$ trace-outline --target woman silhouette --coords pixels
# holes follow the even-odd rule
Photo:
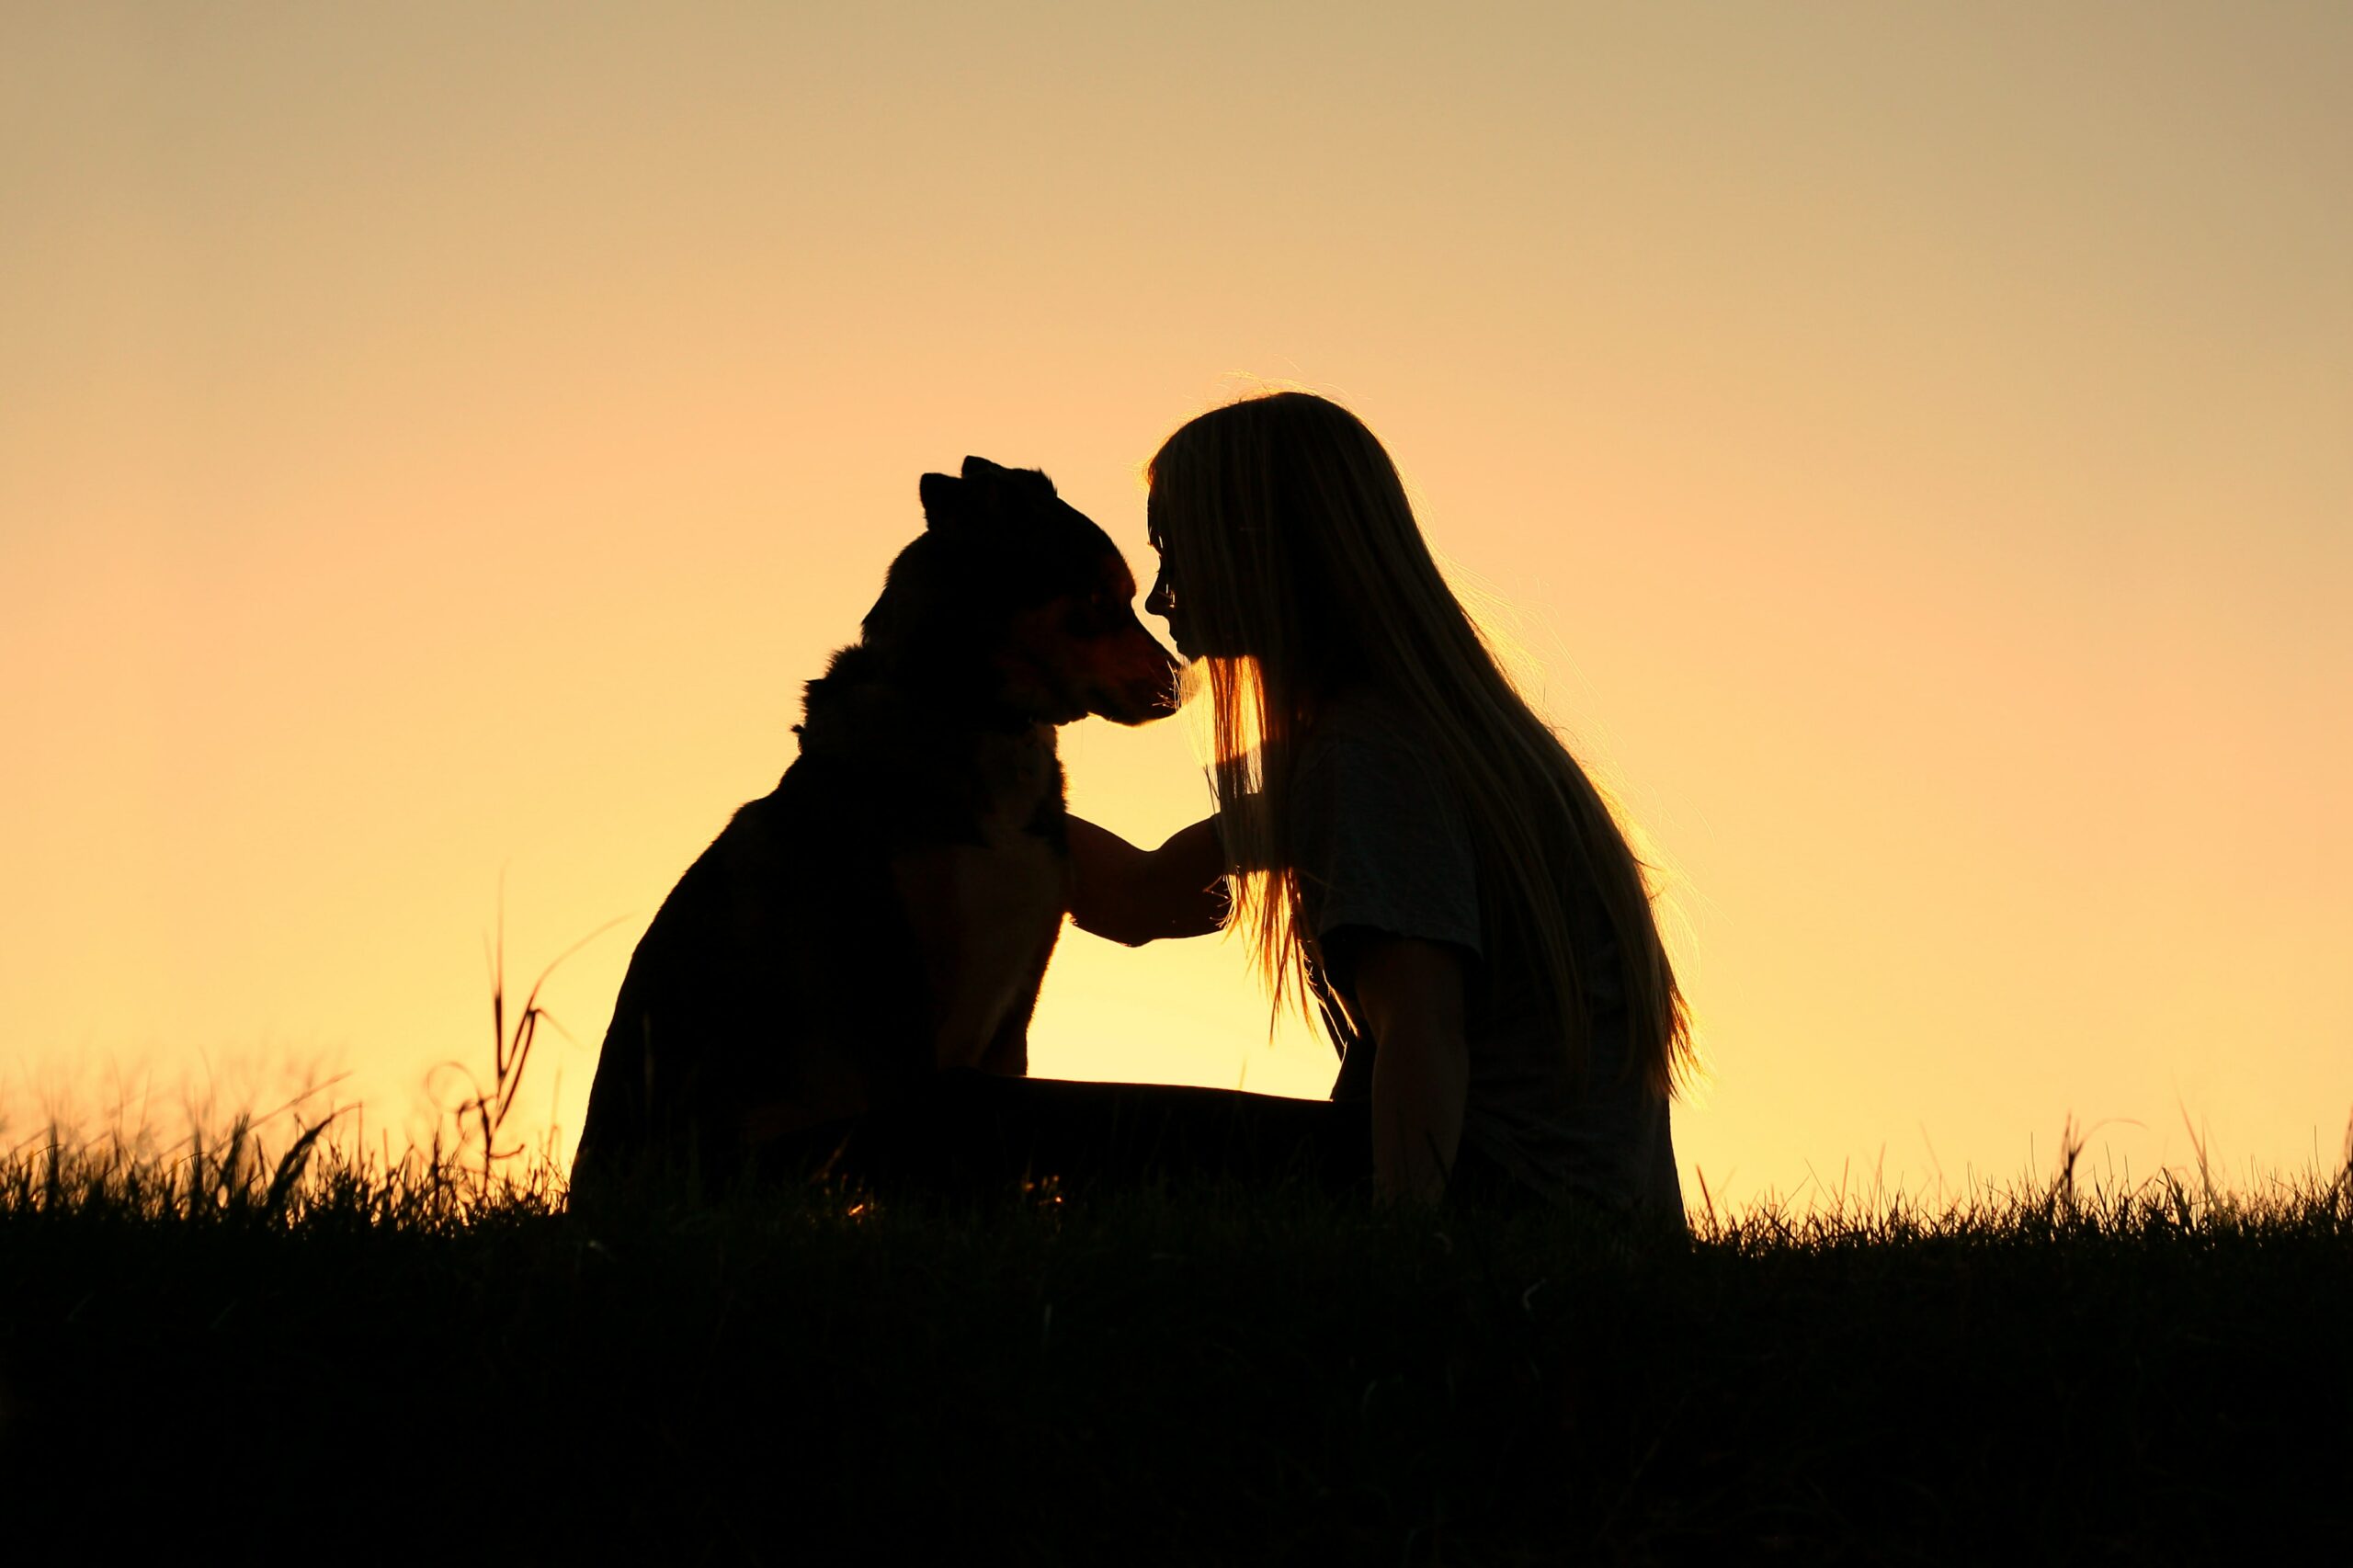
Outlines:
[[[1375,1187],[1391,1199],[1431,1199],[1454,1184],[1552,1200],[1580,1197],[1681,1219],[1667,1102],[1694,1062],[1684,1005],[1653,916],[1642,868],[1586,772],[1514,689],[1434,563],[1390,457],[1361,421],[1327,399],[1286,391],[1200,415],[1171,436],[1150,463],[1148,525],[1162,567],[1145,608],[1166,618],[1178,652],[1204,665],[1216,736],[1215,813],[1148,853],[1088,823],[1073,821],[1077,925],[1124,943],[1208,932],[1233,919],[1277,999],[1318,1004],[1345,1055],[1322,1142],[1342,1150],[1365,1138]]]
[[[1331,1101],[1306,1101],[1209,1088],[945,1074],[908,1100],[779,1149],[785,1166],[918,1186],[983,1187],[1051,1174],[1080,1182],[1297,1181],[1409,1202],[1451,1198],[1595,1204],[1683,1224],[1667,1102],[1693,1062],[1683,1003],[1654,920],[1642,868],[1582,767],[1518,696],[1435,565],[1388,454],[1353,415],[1321,397],[1283,392],[1216,409],[1177,429],[1150,463],[1149,528],[1162,567],[1145,608],[1168,619],[1177,650],[1204,668],[1215,729],[1214,814],[1146,852],[1075,816],[1068,824],[1075,877],[1073,919],[1084,929],[1130,945],[1238,926],[1279,1004],[1315,1005],[1344,1056]]]

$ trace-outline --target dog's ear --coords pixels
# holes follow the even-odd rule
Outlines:
[[[976,482],[976,488],[995,497],[1018,494],[1032,502],[1057,499],[1058,494],[1051,479],[1040,470],[1007,468],[977,456],[966,456],[961,468],[961,475],[967,482]]]
[[[958,526],[966,520],[969,509],[963,480],[941,473],[925,473],[919,481],[919,493],[927,528],[935,529]]]
[[[919,487],[928,528],[936,530],[999,520],[1059,497],[1051,480],[1040,471],[1006,468],[974,455],[963,460],[961,478],[937,473],[923,474]]]

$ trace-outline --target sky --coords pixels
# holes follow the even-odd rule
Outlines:
[[[12,1133],[131,1099],[259,1099],[320,1079],[397,1142],[489,1051],[484,942],[503,905],[510,985],[611,922],[558,970],[522,1113],[568,1149],[628,951],[683,868],[790,760],[800,687],[855,631],[890,559],[920,528],[916,479],[972,454],[1046,470],[1150,578],[1140,465],[1183,419],[1267,383],[1308,386],[1354,407],[1397,456],[1429,537],[1661,867],[1661,911],[1712,1070],[1675,1121],[1689,1200],[2047,1176],[2066,1120],[2093,1128],[2089,1169],[2137,1176],[2206,1156],[2238,1178],[2336,1162],[2353,1103],[2353,13],[2334,5],[1093,5],[154,6],[0,5],[0,1119]],[[1128,949],[1067,931],[1031,1030],[1036,1072],[1324,1093],[1334,1058],[1304,1028],[1275,1030],[1236,946],[1214,938]],[[1151,844],[1209,808],[1184,722],[1129,732],[1092,720],[1063,732],[1074,811]]]

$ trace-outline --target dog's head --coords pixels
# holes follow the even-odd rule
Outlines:
[[[892,562],[882,597],[866,618],[862,635],[867,645],[941,656],[960,666],[987,672],[993,699],[1049,723],[1067,723],[1091,712],[1124,724],[1140,724],[1175,711],[1176,659],[1144,629],[1134,611],[1135,580],[1118,549],[1096,523],[1060,499],[1046,474],[967,457],[958,476],[926,473],[919,482],[927,530]]]

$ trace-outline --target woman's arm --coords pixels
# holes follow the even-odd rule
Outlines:
[[[1072,915],[1081,929],[1133,947],[1157,938],[1205,935],[1222,927],[1227,912],[1226,867],[1213,816],[1179,831],[1154,851],[1144,851],[1083,818],[1070,817],[1067,827],[1075,876]]]
[[[1454,950],[1438,943],[1381,936],[1366,943],[1354,960],[1355,995],[1375,1051],[1371,1090],[1372,1145],[1377,1194],[1386,1201],[1436,1202],[1442,1194],[1461,1142],[1469,1074],[1461,961]]]

